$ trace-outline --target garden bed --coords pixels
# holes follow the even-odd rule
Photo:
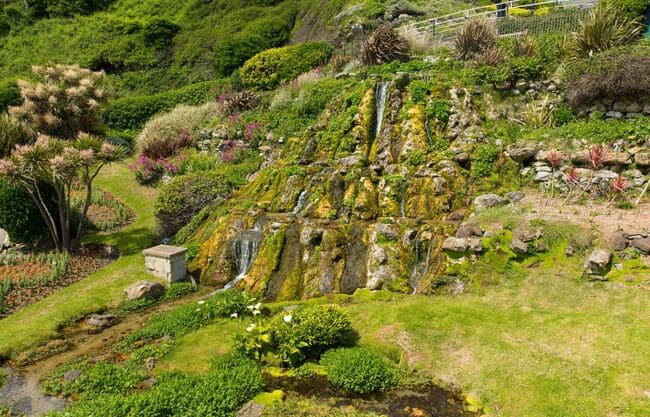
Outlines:
[[[93,190],[91,202],[88,211],[86,221],[86,227],[93,230],[104,231],[112,231],[122,227],[130,223],[134,217],[134,213],[125,205],[121,201],[110,194],[103,191]],[[75,191],[73,194],[72,204],[78,209],[82,208],[85,195],[82,191]]]
[[[22,307],[39,300],[53,293],[82,279],[110,263],[114,258],[104,246],[83,246],[78,254],[72,255],[57,253],[24,254],[15,252],[9,252],[0,259],[0,318],[4,318]]]

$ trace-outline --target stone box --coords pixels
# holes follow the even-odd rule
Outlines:
[[[164,245],[159,245],[142,251],[145,257],[145,266],[148,273],[154,276],[167,280],[168,283],[183,281],[186,277],[187,272],[186,257],[187,248]]]

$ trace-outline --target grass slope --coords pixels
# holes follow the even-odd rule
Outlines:
[[[640,417],[650,415],[650,403],[644,393],[650,386],[650,324],[647,319],[650,303],[647,290],[640,286],[613,287],[601,285],[588,286],[580,276],[582,257],[567,258],[560,249],[545,256],[541,264],[529,270],[526,278],[487,290],[481,294],[472,293],[454,297],[402,296],[384,293],[367,294],[363,292],[347,300],[344,305],[361,337],[362,344],[375,346],[394,357],[402,357],[412,367],[420,369],[444,385],[474,394],[496,415],[506,417],[607,417],[611,416]],[[214,324],[178,340],[170,355],[161,361],[161,368],[185,371],[204,371],[211,358],[228,349],[225,344],[239,329],[235,321]],[[328,302],[327,298],[308,302]],[[340,301],[346,296],[335,296]]]
[[[138,185],[126,164],[117,164],[107,168],[101,173],[96,182],[96,187],[112,194],[121,200],[134,211],[136,217],[134,222],[122,230],[109,234],[99,234],[87,237],[86,241],[99,242],[117,246],[122,256],[105,268],[74,284],[38,302],[24,308],[0,322],[0,356],[9,356],[39,345],[56,336],[60,326],[84,315],[104,309],[108,306],[117,304],[122,298],[124,288],[141,279],[152,279],[144,273],[143,258],[139,251],[152,243],[154,220],[152,206],[155,196],[155,190]]]

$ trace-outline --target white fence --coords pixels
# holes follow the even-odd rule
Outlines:
[[[496,4],[479,7],[416,22],[401,26],[398,30],[403,36],[413,39],[419,39],[432,44],[444,43],[451,40],[466,20],[477,18],[496,20],[499,34],[505,36],[526,32],[537,34],[549,32],[565,32],[577,29],[580,19],[585,15],[587,11],[596,5],[596,0],[554,0],[535,2],[530,2],[526,0],[515,0]]]

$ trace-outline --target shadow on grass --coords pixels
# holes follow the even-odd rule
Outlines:
[[[154,235],[150,228],[144,227],[138,227],[136,228],[129,228],[115,232],[108,236],[95,236],[89,240],[96,242],[100,242],[109,245],[114,246],[118,248],[121,256],[130,255],[134,254],[150,246],[154,241]]]

